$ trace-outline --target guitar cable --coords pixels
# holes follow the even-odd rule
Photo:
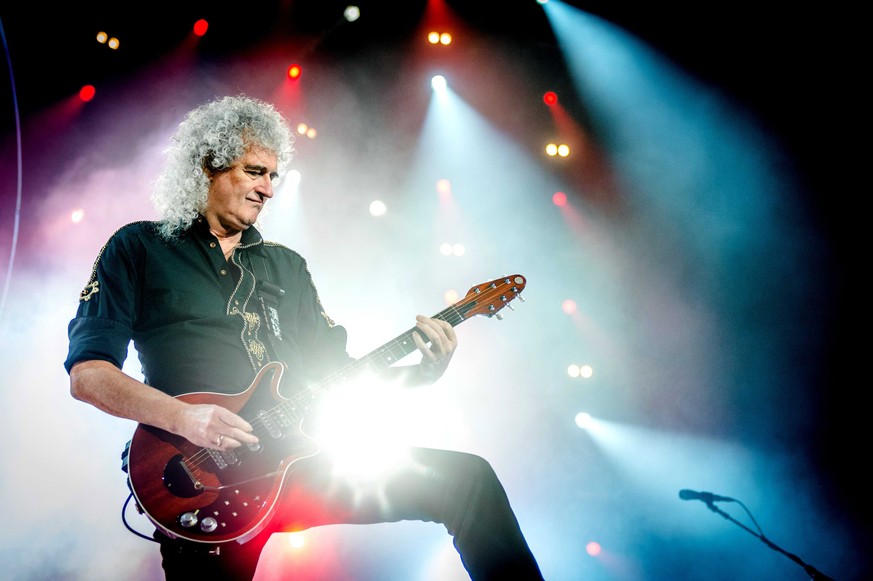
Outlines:
[[[153,538],[138,531],[131,526],[128,521],[126,517],[128,506],[133,497],[133,493],[131,492],[125,501],[122,508],[121,515],[122,521],[125,527],[132,533],[144,539],[157,543],[158,541]]]

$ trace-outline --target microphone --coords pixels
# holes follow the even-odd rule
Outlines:
[[[704,491],[697,491],[686,489],[679,490],[679,498],[683,500],[701,500],[707,504],[711,504],[714,502],[735,502],[734,498],[723,496]]]

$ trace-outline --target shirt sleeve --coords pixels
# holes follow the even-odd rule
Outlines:
[[[330,373],[354,361],[347,353],[347,334],[345,328],[335,323],[327,314],[322,304],[306,262],[299,254],[289,250],[283,256],[284,261],[280,267],[280,283],[287,292],[280,302],[280,310],[283,326],[289,330],[288,337],[284,340],[288,349],[283,357],[292,368],[300,370],[306,382],[318,381]]]
[[[94,264],[90,280],[80,294],[77,312],[68,327],[69,349],[64,365],[68,373],[76,362],[87,360],[105,360],[121,369],[127,356],[137,309],[137,269],[135,260],[137,244],[127,228],[115,233],[102,249]]]

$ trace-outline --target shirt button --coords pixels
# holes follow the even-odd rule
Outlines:
[[[216,247],[216,243],[214,242],[210,242],[209,246],[211,247],[209,248],[214,248]]]
[[[237,300],[235,300],[234,303],[235,305],[239,305],[239,301]]]
[[[219,271],[221,275],[226,275],[226,271],[227,270],[223,269]]]

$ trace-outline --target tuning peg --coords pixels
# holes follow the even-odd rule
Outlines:
[[[521,302],[525,302],[525,298],[520,294],[518,294],[517,297]]]
[[[497,314],[496,312],[494,316],[499,320],[503,320],[503,318],[502,314],[498,312]]]
[[[515,310],[511,303],[506,303],[506,307],[513,311]]]

